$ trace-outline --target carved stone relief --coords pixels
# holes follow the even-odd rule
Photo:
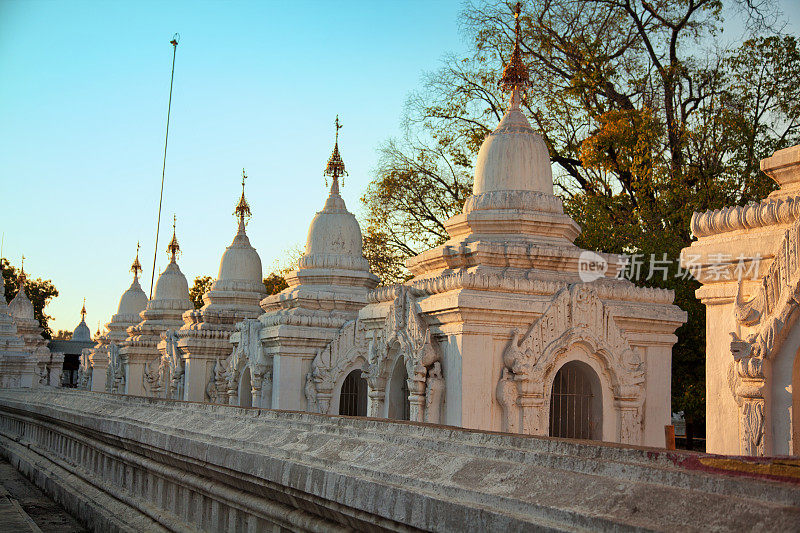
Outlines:
[[[332,395],[336,384],[360,361],[366,362],[368,358],[368,340],[366,336],[363,323],[357,320],[353,320],[346,323],[338,332],[336,336],[327,347],[318,352],[311,364],[310,371],[306,377],[305,394],[309,411],[333,414],[332,409]]]
[[[267,398],[271,396],[271,369],[263,353],[260,337],[260,332],[264,325],[257,319],[246,319],[237,323],[235,327],[239,335],[239,341],[235,345],[230,356],[224,361],[217,360],[213,368],[212,374],[206,387],[206,396],[214,403],[227,403],[231,405],[239,405],[239,390],[240,380],[245,368],[250,368],[252,401],[254,406],[262,406],[262,397]]]
[[[496,388],[496,398],[503,411],[503,431],[530,434],[547,435],[549,416],[545,394],[547,383],[552,380],[559,358],[572,346],[579,343],[585,346],[607,372],[612,389],[614,406],[620,417],[620,441],[639,444],[641,436],[644,375],[644,363],[632,348],[616,325],[612,313],[599,298],[594,288],[585,283],[575,283],[556,293],[542,316],[523,335],[512,329],[510,341],[503,354],[504,367]]]
[[[429,389],[427,383],[436,362],[441,362],[441,354],[417,308],[416,298],[419,294],[415,289],[401,284],[393,288],[395,295],[391,309],[385,320],[384,326],[379,334],[374,331],[368,351],[368,364],[363,374],[369,385],[371,402],[370,416],[382,416],[385,399],[386,384],[397,357],[402,357],[406,372],[407,383],[409,391],[410,420],[422,422],[432,418],[439,421],[443,394],[444,383],[434,385]],[[430,389],[433,396],[431,403],[437,411],[426,418],[425,411],[427,403],[426,395]],[[439,364],[435,379],[444,381]]]
[[[742,296],[742,279],[739,280],[733,313],[737,324],[737,331],[731,333],[730,349],[732,358],[728,379],[731,390],[739,408],[740,453],[747,455],[765,455],[765,412],[766,367],[785,339],[796,316],[796,311],[800,302],[800,220],[796,220],[786,231],[766,274],[760,281],[756,293],[746,302]],[[742,327],[750,333],[743,336]]]

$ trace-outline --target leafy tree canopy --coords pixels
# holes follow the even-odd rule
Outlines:
[[[200,309],[204,305],[202,296],[210,290],[213,282],[212,276],[205,275],[207,276],[197,276],[194,280],[193,284],[189,291],[190,297],[194,305],[195,309]]]
[[[202,298],[204,294],[210,290],[214,280],[209,276],[197,276],[194,280],[193,286],[190,289],[189,293],[196,309],[201,308],[204,304]],[[262,280],[264,284],[268,295],[277,294],[289,286],[281,273],[272,273]]]
[[[283,276],[277,273],[272,273],[263,280],[268,295],[272,295],[277,294],[288,287],[286,280]]]
[[[675,276],[679,251],[691,242],[689,224],[692,212],[761,199],[776,186],[759,171],[759,160],[797,142],[800,129],[800,52],[795,38],[773,30],[780,14],[770,1],[725,2],[747,20],[749,35],[728,49],[717,44],[723,24],[723,0],[534,0],[524,3],[522,18],[522,48],[533,85],[524,103],[524,111],[547,144],[553,165],[555,189],[564,201],[565,209],[584,229],[576,245],[605,252],[650,254],[673,261],[667,279],[651,278],[646,283],[676,290],[675,303],[689,312],[689,322],[678,330],[679,341],[673,352],[673,410],[684,410],[689,420],[701,421],[704,414],[704,310],[695,297],[696,281]],[[496,85],[513,46],[513,18],[506,2],[468,3],[461,15],[462,29],[473,45],[469,56],[446,56],[440,69],[424,76],[421,88],[407,98],[403,136],[383,143],[376,173],[362,199],[365,211],[364,236],[365,254],[385,284],[407,279],[404,260],[448,239],[443,222],[460,211],[472,188],[472,163],[485,136],[498,124],[508,103]]]
[[[54,340],[70,340],[73,332],[68,330],[59,329],[55,334],[53,337]]]

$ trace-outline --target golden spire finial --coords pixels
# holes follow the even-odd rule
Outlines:
[[[325,169],[323,175],[332,178],[331,192],[338,194],[339,178],[342,178],[342,184],[344,184],[343,176],[347,174],[344,163],[340,155],[338,147],[338,135],[339,131],[343,126],[340,122],[337,114],[335,121],[335,143],[333,152],[328,161]],[[327,187],[327,178],[325,181]]]
[[[136,256],[134,261],[131,267],[130,271],[134,273],[134,278],[138,277],[138,273],[143,270],[138,257],[140,248],[140,244],[137,240],[137,247]]]
[[[20,290],[22,289],[25,281],[26,277],[24,270],[24,260],[25,258],[24,253],[21,257],[21,267],[20,272],[18,276],[18,285]]]
[[[250,207],[245,197],[245,181],[247,177],[244,167],[242,170],[242,193],[233,215],[239,217],[239,231],[243,232],[246,225],[252,215]]]
[[[522,60],[520,47],[521,31],[520,27],[521,7],[521,3],[517,2],[513,10],[515,21],[515,42],[511,57],[504,69],[500,80],[499,85],[503,91],[511,93],[512,107],[517,107],[522,97],[531,85],[528,69],[524,64]]]
[[[176,237],[176,216],[174,213],[173,218],[173,235],[171,240],[167,247],[167,251],[170,255],[170,262],[176,262],[177,256],[180,251],[180,247]]]
[[[85,316],[87,313],[85,306],[85,296],[83,299],[83,305],[81,310],[82,320],[83,321],[85,320]]]

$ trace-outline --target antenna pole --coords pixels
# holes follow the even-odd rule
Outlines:
[[[158,245],[158,241],[160,226],[160,221],[162,206],[165,171],[167,152],[170,114],[171,110],[171,104],[174,76],[175,59],[177,47],[180,37],[180,35],[176,33],[170,42],[173,46],[173,57],[170,86],[165,140],[164,155],[162,169],[162,175],[160,192],[156,235],[155,244],[153,265],[150,288],[149,299],[152,299],[152,294],[156,265]]]

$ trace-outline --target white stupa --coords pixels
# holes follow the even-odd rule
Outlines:
[[[169,329],[178,329],[183,323],[181,316],[186,310],[194,308],[189,294],[187,280],[177,264],[177,259],[180,249],[176,236],[174,221],[172,238],[167,248],[170,259],[169,264],[157,279],[153,298],[147,302],[145,309],[140,314],[141,321],[127,330],[128,336],[120,350],[121,359],[124,369],[125,393],[136,395],[160,395],[162,391],[156,390],[161,356],[157,347],[163,333]]]
[[[669,389],[671,354],[675,331],[686,319],[686,314],[672,304],[672,291],[637,287],[625,279],[614,279],[623,262],[618,256],[579,249],[574,243],[581,229],[564,211],[561,199],[554,195],[550,157],[544,138],[532,129],[523,112],[523,99],[531,84],[520,46],[520,7],[517,3],[514,51],[500,79],[503,90],[510,94],[509,106],[497,127],[483,142],[476,160],[473,191],[461,212],[444,223],[450,238],[444,243],[405,262],[414,277],[403,285],[373,291],[359,317],[365,324],[370,362],[366,372],[371,415],[447,424],[478,429],[664,446],[663,426],[671,420]],[[584,392],[581,416],[570,387]]]
[[[4,285],[0,290],[0,341],[0,387],[4,388],[17,387],[31,387],[38,383],[37,361],[34,355],[30,352],[18,330],[5,298]]]
[[[89,351],[87,360],[88,368],[84,369],[79,384],[94,391],[105,391],[112,392],[115,378],[118,384],[122,382],[122,368],[119,364],[119,350],[124,344],[128,336],[127,329],[139,323],[140,319],[140,313],[145,309],[148,299],[141,287],[138,278],[142,268],[139,258],[139,243],[137,243],[137,251],[135,259],[131,266],[130,270],[134,275],[130,286],[120,298],[117,310],[105,326],[106,332],[96,336],[97,344]],[[117,365],[111,364],[114,358]]]
[[[59,386],[64,362],[64,354],[56,352],[51,353],[47,345],[47,341],[42,335],[43,329],[34,315],[34,307],[27,295],[25,286],[26,278],[23,262],[18,279],[19,290],[8,306],[9,311],[13,318],[19,333],[26,345],[26,350],[36,358],[37,364],[37,385],[44,385]]]
[[[304,386],[311,362],[318,352],[330,343],[342,326],[356,318],[360,309],[367,303],[367,293],[380,282],[370,271],[369,263],[363,256],[361,231],[355,216],[348,211],[339,192],[340,179],[346,175],[345,166],[338,149],[338,132],[340,125],[337,116],[335,144],[324,174],[332,179],[329,195],[322,210],[317,213],[310,224],[304,255],[300,259],[298,268],[286,276],[288,287],[279,294],[268,296],[260,303],[264,312],[255,323],[237,325],[239,331],[230,338],[238,347],[227,364],[230,380],[227,392],[230,402],[246,404],[251,401],[255,404],[282,409],[304,409],[306,405]]]
[[[186,390],[186,400],[205,401],[205,388],[217,359],[225,359],[231,352],[230,336],[235,330],[235,324],[243,320],[256,318],[262,313],[259,303],[266,295],[261,260],[256,250],[251,245],[245,229],[251,213],[244,191],[246,175],[243,169],[242,178],[242,193],[234,212],[238,220],[238,228],[231,245],[227,247],[221,258],[218,274],[209,291],[203,295],[204,306],[200,309],[186,311],[183,315],[183,326],[176,331],[164,333],[159,349],[170,366],[171,382],[165,383],[168,396],[181,396]]]

